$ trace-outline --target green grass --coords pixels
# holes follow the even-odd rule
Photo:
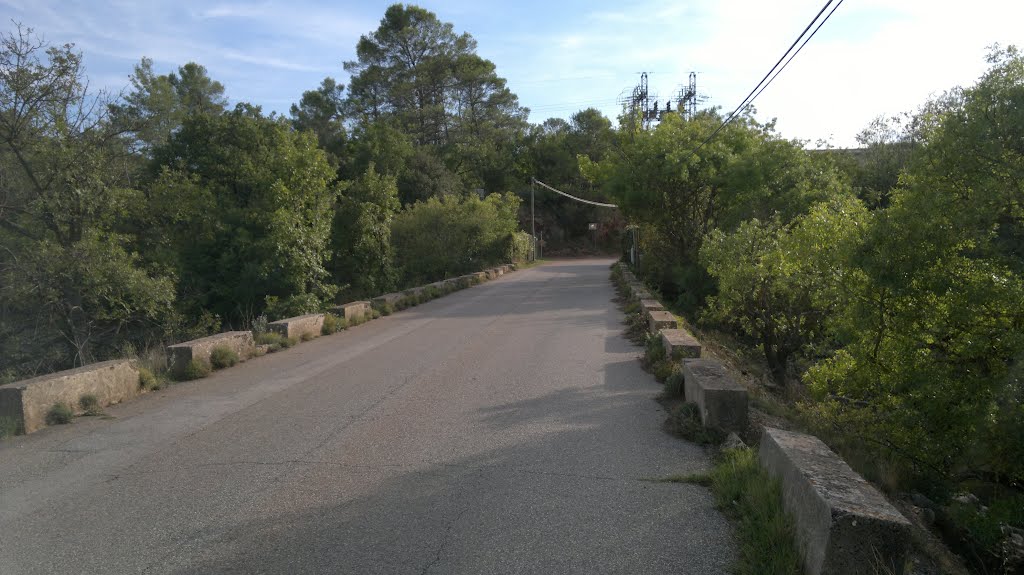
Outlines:
[[[207,362],[197,359],[192,359],[181,373],[181,380],[188,381],[199,379],[207,377],[211,372],[211,366]]]
[[[280,345],[283,339],[286,339],[281,334],[274,332],[262,332],[255,335],[255,343],[261,345],[267,345],[271,346],[276,345]]]
[[[699,409],[694,403],[679,402],[675,405],[667,404],[669,415],[667,426],[669,431],[673,434],[692,442],[703,445],[719,445],[727,436],[721,431],[709,428],[705,428],[700,418]]]
[[[79,406],[83,411],[84,415],[91,416],[102,415],[102,408],[96,395],[94,394],[82,394],[79,399]]]
[[[675,370],[667,377],[664,383],[664,387],[662,393],[662,398],[682,398],[684,395],[684,379],[681,371]]]
[[[330,313],[325,313],[321,331],[321,335],[330,335],[347,328],[348,324],[344,317],[340,317]]]
[[[57,402],[51,407],[46,416],[46,420],[47,424],[52,425],[68,424],[71,423],[73,416],[73,411],[70,406],[63,402]]]
[[[20,425],[18,419],[12,416],[0,416],[0,440],[8,438],[18,434],[20,430]]]
[[[311,341],[315,337],[313,333],[309,332],[304,332],[300,337],[301,342],[306,342]]]
[[[225,346],[216,346],[211,350],[210,363],[212,368],[216,370],[232,367],[239,362],[239,356],[237,352]]]
[[[781,490],[778,481],[768,475],[758,464],[756,452],[751,449],[736,449],[724,452],[709,474],[712,491],[718,508],[736,524],[736,537],[739,548],[739,557],[733,571],[736,575],[800,575],[802,571],[800,556],[795,544],[794,520],[783,510]]]
[[[149,369],[142,366],[139,370],[139,380],[140,388],[146,391],[150,391],[160,389],[160,383],[155,374]]]

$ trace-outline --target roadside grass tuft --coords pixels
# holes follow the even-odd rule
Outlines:
[[[315,337],[313,333],[308,332],[304,332],[300,337],[301,342],[306,342],[311,341]]]
[[[330,335],[347,328],[348,324],[344,317],[340,317],[331,313],[325,313],[321,331],[321,335]]]
[[[160,388],[159,382],[155,374],[150,369],[143,367],[139,367],[139,380],[140,388],[146,391],[156,390]]]
[[[79,406],[82,410],[84,415],[89,416],[93,416],[102,415],[102,408],[96,395],[87,393],[80,396],[79,401]]]
[[[0,440],[17,435],[20,430],[20,425],[18,419],[12,416],[0,416]]]
[[[71,423],[73,416],[73,411],[70,406],[63,402],[57,402],[47,411],[46,420],[47,424],[52,425],[59,425]]]
[[[211,372],[211,366],[207,362],[197,359],[192,359],[186,366],[181,375],[181,381],[189,381],[207,377]]]
[[[739,545],[739,558],[732,571],[738,575],[800,575],[802,571],[801,559],[795,544],[795,532],[792,518],[783,510],[781,488],[778,481],[767,474],[758,464],[756,452],[749,448],[723,451],[710,473],[711,487],[718,509],[735,522],[737,538]]]
[[[674,370],[665,380],[663,390],[661,394],[661,398],[666,399],[673,399],[682,398],[684,395],[684,378],[682,372],[678,370]]]
[[[644,481],[656,483],[667,483],[690,484],[700,485],[706,487],[711,487],[712,481],[710,474],[704,473],[693,473],[689,474],[683,474],[671,475],[666,477],[653,479],[645,479]]]
[[[210,363],[212,368],[216,370],[232,367],[239,362],[239,355],[233,350],[225,346],[216,346],[211,350]]]
[[[669,406],[669,417],[666,424],[669,432],[684,439],[702,445],[717,445],[723,442],[727,435],[719,430],[705,427],[701,420],[697,405],[692,403],[679,402],[678,405]]]
[[[274,332],[261,332],[255,335],[255,343],[261,345],[267,345],[271,346],[275,345],[279,345],[284,338],[281,334]]]

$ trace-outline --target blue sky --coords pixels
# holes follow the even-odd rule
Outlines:
[[[825,0],[547,1],[500,2],[449,0],[418,3],[478,40],[478,54],[493,61],[536,123],[593,106],[613,118],[618,114],[617,97],[637,82],[641,71],[648,71],[651,89],[663,98],[675,92],[691,70],[698,72],[698,91],[708,97],[706,104],[732,109],[769,69],[819,9]],[[34,28],[52,43],[72,42],[83,52],[91,85],[117,91],[126,87],[133,67],[144,55],[153,59],[157,72],[165,73],[190,60],[201,64],[226,87],[231,101],[249,101],[282,113],[327,75],[347,83],[341,62],[352,59],[359,36],[375,30],[389,2],[369,2],[304,0],[239,2],[184,0],[0,0],[0,16]],[[943,0],[847,0],[791,65],[755,103],[762,121],[777,117],[777,128],[784,136],[814,142],[823,138],[838,146],[853,145],[854,137],[873,117],[913,110],[930,96],[956,85],[970,85],[985,69],[986,47],[994,43],[1024,45],[1024,3],[1016,0],[975,0],[968,3]]]

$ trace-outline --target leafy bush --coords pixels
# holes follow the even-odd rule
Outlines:
[[[311,341],[316,336],[312,333],[308,332],[304,332],[300,337],[301,341],[306,342]]]
[[[57,402],[47,411],[46,420],[47,424],[51,425],[66,424],[71,423],[74,413],[70,406],[63,402]]]
[[[266,314],[263,313],[253,320],[252,325],[252,332],[257,336],[261,334],[267,333],[269,330],[269,320]]]
[[[719,445],[725,438],[725,434],[718,430],[704,427],[700,417],[699,409],[695,403],[680,403],[669,410],[668,430],[680,437],[689,441],[703,445]]]
[[[102,410],[97,397],[95,394],[82,394],[79,399],[79,406],[85,415],[89,416],[93,416],[101,414]]]
[[[282,337],[278,344],[283,349],[287,349],[293,347],[299,343],[298,338],[294,337]]]
[[[277,320],[309,314],[318,312],[323,306],[323,300],[315,294],[309,293],[300,293],[281,299],[275,296],[266,296],[265,314],[276,321]]]
[[[185,367],[181,374],[181,379],[184,381],[189,381],[207,377],[211,372],[211,366],[206,362],[199,359],[192,359]]]
[[[238,363],[240,358],[237,352],[226,346],[216,346],[211,350],[210,361],[212,368],[216,370],[231,367]]]
[[[506,260],[509,239],[518,226],[518,215],[519,198],[512,193],[504,194],[492,194],[482,201],[477,196],[434,198],[414,204],[396,216],[392,226],[392,239],[405,285],[419,285],[440,278],[465,274]]]

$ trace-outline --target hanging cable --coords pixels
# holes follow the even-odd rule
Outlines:
[[[822,8],[783,55],[747,96],[708,137],[692,150],[690,156],[694,155],[709,142],[760,95],[803,48],[845,0],[839,0],[830,12],[818,24],[812,33],[804,39],[804,37],[829,7],[834,0],[828,0]],[[802,39],[803,43],[793,53],[793,50]]]
[[[556,189],[534,178],[531,181],[551,191],[579,202],[600,207],[617,208],[618,206],[614,204],[596,202],[576,197]]]

